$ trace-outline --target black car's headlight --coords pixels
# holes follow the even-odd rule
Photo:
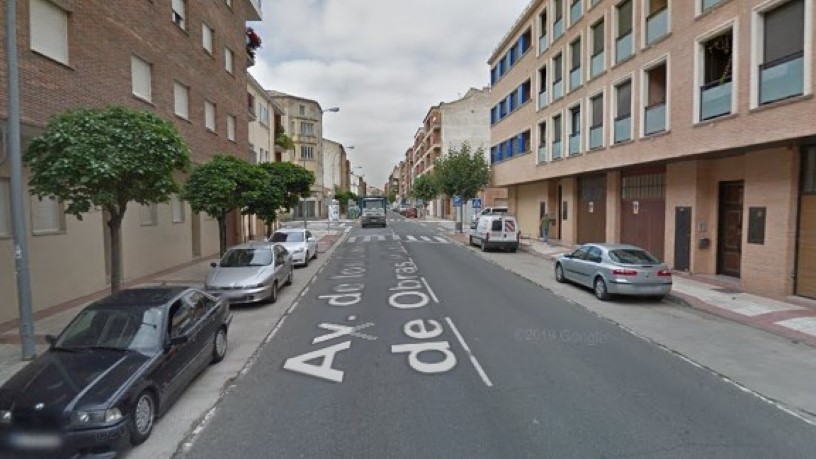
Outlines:
[[[0,424],[11,424],[12,420],[12,412],[9,410],[0,410]]]
[[[71,416],[71,427],[88,427],[115,424],[124,418],[121,412],[118,408],[113,408],[106,410],[99,410],[77,411],[73,412]]]

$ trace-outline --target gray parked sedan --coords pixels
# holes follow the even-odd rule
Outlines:
[[[645,296],[651,296],[661,299],[671,291],[672,283],[672,274],[668,267],[644,249],[632,245],[614,244],[586,244],[571,253],[560,256],[555,265],[555,277],[558,282],[570,281],[593,288],[596,298],[605,301],[615,294]]]
[[[291,255],[282,245],[267,243],[252,243],[235,246],[229,249],[219,261],[211,263],[212,268],[205,282],[205,288],[208,292],[219,295],[225,298],[231,303],[254,303],[266,301],[275,302],[280,288],[284,285],[291,285],[293,278],[293,264]]]

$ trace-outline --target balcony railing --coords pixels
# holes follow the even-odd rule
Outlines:
[[[765,104],[797,96],[803,94],[804,86],[804,56],[803,52],[798,52],[793,54],[759,66],[759,104]]]
[[[646,43],[651,44],[660,38],[666,35],[668,31],[668,8],[664,7],[663,9],[653,13],[647,18],[646,29]]]
[[[729,114],[731,113],[732,107],[732,82],[730,76],[726,79],[721,81],[719,80],[711,82],[701,87],[700,104],[700,120],[706,120]]]
[[[538,98],[538,108],[539,110],[545,108],[548,104],[548,95],[546,91],[543,91],[539,93]]]
[[[605,54],[603,50],[592,56],[590,64],[590,77],[593,78],[599,75],[603,72],[604,68],[604,56]]]
[[[625,115],[619,117],[615,119],[614,124],[614,142],[617,143],[623,142],[631,139],[631,115]]]
[[[556,20],[553,26],[553,41],[557,40],[559,38],[563,35],[564,31],[564,22],[563,17]]]
[[[563,79],[553,83],[553,89],[552,100],[554,101],[558,100],[563,97],[564,86]]]
[[[598,149],[603,147],[603,125],[591,127],[589,131],[589,149],[591,150]]]
[[[583,13],[583,4],[582,0],[578,0],[571,5],[570,10],[570,25],[574,24],[582,17]]]
[[[666,107],[665,102],[661,102],[652,105],[645,108],[644,113],[644,134],[649,135],[666,130]]]
[[[633,35],[631,31],[629,33],[616,39],[616,54],[615,59],[617,64],[618,63],[628,58],[632,55],[633,51]]]
[[[582,72],[580,66],[570,71],[570,92],[578,88],[582,85]]]
[[[538,149],[538,153],[537,162],[539,163],[543,163],[547,162],[547,149],[546,145],[540,145]]]
[[[569,136],[569,155],[576,155],[581,153],[581,133],[577,132]]]
[[[702,10],[705,11],[715,6],[723,0],[703,0],[702,3]]]
[[[561,159],[562,157],[562,144],[561,140],[557,140],[553,142],[552,147],[552,159]]]
[[[539,41],[539,53],[543,53],[548,47],[549,46],[548,37],[546,34],[540,36]]]

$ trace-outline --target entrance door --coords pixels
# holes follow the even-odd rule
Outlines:
[[[665,193],[666,175],[663,168],[654,168],[650,170],[627,171],[621,172],[621,233],[620,238],[622,243],[639,246],[650,252],[660,260],[664,260],[665,226]]]
[[[740,277],[741,271],[741,259],[742,237],[744,181],[736,182],[721,182],[719,192],[719,215],[717,256],[718,264],[718,274]]]
[[[691,218],[692,216],[691,207],[676,207],[675,212],[674,258],[674,270],[687,271],[690,269]]]
[[[562,239],[562,233],[563,211],[563,205],[562,186],[558,184],[557,193],[557,199],[558,215],[556,216],[557,232],[557,239],[560,240]]]
[[[795,290],[797,295],[816,299],[816,146],[810,146],[803,151],[801,190],[799,209],[799,216],[797,254],[797,262]]]
[[[575,210],[578,228],[577,240],[578,244],[589,243],[603,243],[606,239],[606,175],[601,175],[578,177],[578,204]]]
[[[539,231],[539,236],[540,234],[543,238],[543,226],[541,223],[544,216],[547,212],[546,207],[546,202],[540,202],[539,219],[540,226]]]

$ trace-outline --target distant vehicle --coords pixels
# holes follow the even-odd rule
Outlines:
[[[478,221],[480,217],[484,215],[499,214],[499,215],[508,213],[508,208],[500,206],[498,207],[487,207],[478,212],[473,215],[471,223],[471,229],[475,229]]]
[[[361,226],[365,228],[372,225],[378,225],[383,227],[387,227],[386,220],[387,197],[379,196],[360,197],[359,207],[362,209],[361,220]]]
[[[318,257],[317,251],[318,247],[317,240],[309,230],[298,228],[287,228],[277,230],[267,241],[279,244],[286,248],[292,255],[293,264],[308,266],[310,260]]]
[[[558,282],[565,282],[569,281],[593,288],[595,295],[599,300],[607,301],[615,294],[645,296],[652,296],[659,299],[670,293],[672,286],[672,274],[668,267],[647,251],[637,246],[618,244],[584,244],[573,252],[559,257],[555,265],[555,277]]]
[[[205,280],[205,289],[210,292],[218,293],[232,303],[257,303],[267,301],[272,303],[276,302],[279,290],[285,285],[291,285],[293,278],[293,265],[292,256],[285,247],[279,244],[267,243],[251,243],[236,246],[229,249],[219,261],[211,263],[212,269]]]
[[[79,457],[113,457],[129,444],[141,444],[150,436],[156,418],[166,412],[193,379],[209,365],[225,358],[228,346],[227,335],[232,318],[228,302],[192,287],[158,287],[126,289],[93,303],[82,310],[57,337],[47,336],[50,347],[0,387],[0,457]]]
[[[479,218],[475,231],[469,237],[469,241],[470,245],[479,245],[483,251],[493,248],[497,248],[516,252],[519,245],[520,235],[520,231],[515,217],[506,215],[484,215]]]
[[[402,215],[408,218],[417,218],[418,212],[417,214],[417,209],[414,207],[409,207],[404,210],[404,211]]]

